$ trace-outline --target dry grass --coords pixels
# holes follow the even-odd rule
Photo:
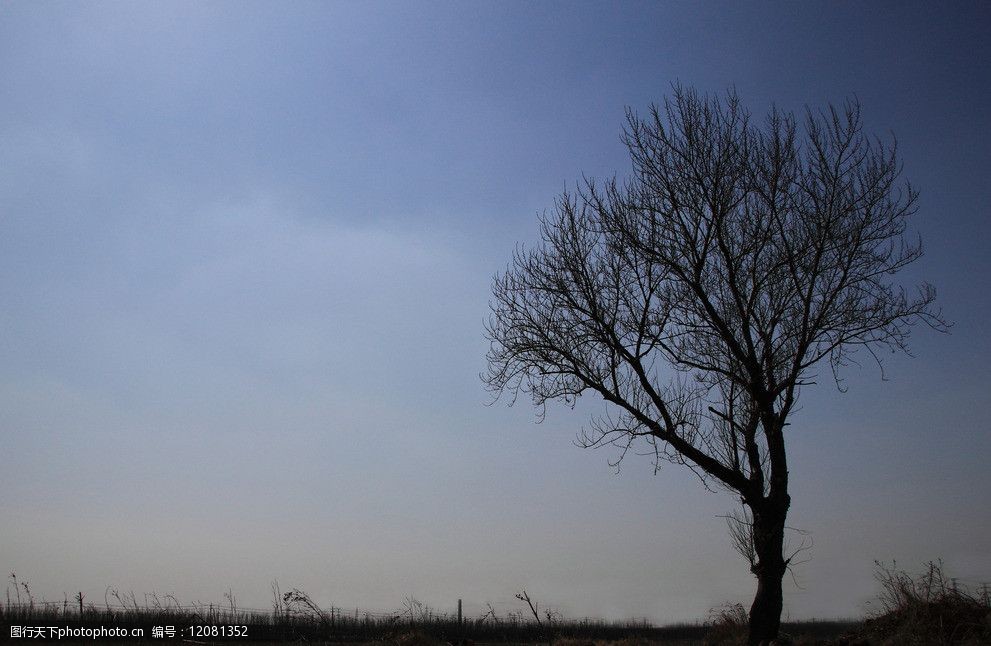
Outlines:
[[[927,563],[924,572],[915,577],[895,567],[876,562],[876,577],[882,587],[877,611],[841,643],[862,646],[947,646],[951,645],[972,646],[991,643],[991,610],[987,602],[952,584],[943,572],[942,562]]]
[[[55,602],[36,599],[29,585],[11,574],[6,593],[6,603],[0,602],[0,624],[15,625],[134,626],[208,624],[251,624],[255,638],[270,643],[298,642],[339,644],[346,642],[379,646],[473,646],[477,644],[546,644],[556,646],[733,646],[747,643],[748,619],[745,607],[739,604],[728,604],[712,610],[706,622],[658,627],[645,622],[576,621],[549,614],[546,621],[527,620],[522,611],[498,617],[492,607],[483,615],[458,622],[455,616],[437,612],[409,597],[403,610],[392,613],[347,613],[338,608],[321,608],[305,593],[295,588],[283,594],[274,583],[272,611],[239,608],[232,592],[225,595],[226,603],[182,605],[172,596],[136,595],[108,588],[99,607],[78,595]],[[952,585],[938,562],[928,564],[922,575],[914,577],[900,570],[877,563],[876,576],[881,588],[876,611],[864,622],[812,621],[783,623],[778,644],[837,646],[937,646],[991,644],[991,609],[986,601]]]
[[[749,620],[747,612],[743,605],[738,604],[728,604],[711,610],[707,624],[709,628],[703,641],[703,646],[730,646],[745,645],[747,641]]]

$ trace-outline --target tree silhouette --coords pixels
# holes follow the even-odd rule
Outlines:
[[[757,125],[732,90],[723,99],[676,86],[672,97],[643,117],[629,110],[623,138],[634,166],[629,180],[585,181],[573,192],[564,192],[541,218],[541,242],[534,249],[518,248],[508,269],[494,279],[486,384],[498,395],[528,394],[540,409],[551,399],[570,403],[586,392],[595,393],[611,405],[579,435],[586,446],[616,444],[623,455],[636,444],[649,446],[657,460],[684,464],[709,485],[738,494],[746,513],[736,517],[734,541],[748,557],[758,582],[750,614],[750,643],[764,643],[777,637],[782,607],[782,579],[792,558],[784,553],[785,522],[791,501],[785,435],[801,388],[814,383],[817,368],[828,365],[840,386],[839,370],[861,349],[880,363],[878,350],[906,351],[911,326],[920,322],[940,331],[949,327],[934,306],[935,289],[924,283],[911,293],[893,283],[892,276],[922,255],[921,241],[906,237],[906,219],[916,211],[917,192],[901,181],[895,145],[863,134],[858,102],[806,112],[800,128],[795,115],[774,109]]]

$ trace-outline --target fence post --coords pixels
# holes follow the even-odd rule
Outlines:
[[[458,598],[457,614],[459,628],[462,624],[462,599]]]

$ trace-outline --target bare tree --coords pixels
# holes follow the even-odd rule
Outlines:
[[[757,124],[732,90],[723,99],[676,86],[672,97],[643,117],[629,110],[623,136],[634,166],[629,180],[585,181],[573,192],[565,192],[541,218],[541,242],[535,249],[518,248],[508,269],[494,280],[486,384],[498,395],[528,394],[541,410],[549,400],[573,401],[590,391],[609,403],[607,415],[593,420],[580,436],[587,447],[611,443],[621,447],[620,460],[634,444],[647,445],[657,460],[686,465],[709,487],[720,487],[738,495],[747,512],[735,542],[746,547],[758,585],[750,613],[750,643],[768,642],[778,635],[782,606],[782,579],[791,558],[784,553],[785,524],[790,502],[785,434],[801,388],[815,382],[816,371],[827,364],[841,389],[839,371],[861,349],[880,363],[878,349],[904,350],[912,325],[921,322],[940,331],[949,327],[934,306],[935,289],[924,283],[911,293],[892,283],[892,276],[922,255],[921,241],[906,236],[906,219],[916,211],[917,193],[900,175],[895,146],[863,134],[858,102],[806,112],[800,127],[795,115],[774,109]]]

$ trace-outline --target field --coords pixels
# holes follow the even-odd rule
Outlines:
[[[519,644],[554,643],[560,646],[588,646],[615,643],[631,646],[656,643],[678,645],[721,643],[745,633],[745,614],[740,606],[715,613],[705,622],[658,626],[642,621],[613,622],[589,619],[571,620],[548,613],[541,617],[536,611],[527,616],[522,610],[499,617],[493,609],[480,617],[458,617],[451,613],[439,613],[412,598],[406,598],[403,609],[390,613],[320,607],[304,592],[295,589],[282,593],[273,583],[273,601],[271,610],[238,608],[234,594],[228,593],[223,604],[182,605],[172,596],[145,595],[139,603],[137,595],[108,588],[102,605],[75,598],[54,602],[34,599],[29,585],[12,575],[5,604],[0,604],[0,640],[12,637],[11,627],[20,627],[22,639],[37,637],[37,629],[43,629],[41,641],[56,639],[59,627],[78,632],[61,634],[60,643],[138,643],[173,642],[206,644],[233,643],[381,644],[385,646],[441,646],[445,644]],[[833,638],[855,625],[853,621],[815,621],[785,624],[783,632],[806,641]],[[109,628],[132,635],[135,630],[143,631],[141,638],[108,635],[94,639],[91,632]],[[154,637],[156,626],[163,631]]]
[[[491,606],[483,616],[465,617],[438,612],[408,596],[402,609],[389,613],[319,607],[308,594],[295,588],[284,593],[273,583],[271,609],[240,609],[233,593],[226,594],[224,603],[183,605],[173,596],[145,595],[140,603],[136,594],[107,588],[103,604],[87,603],[83,596],[54,602],[35,599],[29,584],[11,574],[5,603],[0,603],[0,639],[121,644],[144,643],[228,644],[235,643],[377,644],[381,646],[409,646],[553,644],[557,646],[619,646],[743,644],[746,640],[747,614],[740,604],[712,611],[709,617],[696,623],[656,626],[644,621],[613,622],[590,619],[567,619],[553,613],[540,614],[524,592],[519,595],[521,610],[498,616]],[[972,595],[944,577],[938,563],[930,563],[923,575],[915,577],[878,563],[876,573],[881,589],[878,614],[861,620],[783,622],[779,643],[812,645],[991,644],[991,611],[986,594]]]
[[[228,594],[223,604],[182,605],[172,596],[145,595],[139,603],[137,595],[108,588],[102,605],[67,597],[58,602],[34,600],[29,585],[13,577],[12,586],[8,586],[6,604],[0,604],[0,639],[11,638],[11,627],[20,627],[22,639],[37,637],[37,629],[43,629],[41,641],[53,640],[59,635],[48,628],[95,631],[110,628],[130,634],[139,629],[144,635],[140,638],[117,636],[92,637],[92,632],[62,633],[60,643],[113,643],[117,644],[170,642],[207,644],[234,643],[381,644],[385,646],[441,646],[445,644],[519,644],[554,643],[563,646],[590,646],[617,642],[625,645],[726,643],[724,638],[737,637],[745,632],[745,615],[740,607],[715,613],[708,621],[659,627],[643,621],[611,622],[591,619],[571,620],[550,614],[525,616],[522,610],[499,617],[492,609],[481,617],[459,617],[449,613],[438,613],[414,599],[407,597],[403,609],[390,613],[320,607],[305,593],[295,589],[282,594],[274,584],[272,609],[268,610],[238,608],[233,594]],[[806,641],[833,638],[855,625],[853,621],[816,621],[785,624],[784,632]],[[159,637],[153,636],[156,627],[163,629]],[[244,625],[247,635],[238,635]]]

